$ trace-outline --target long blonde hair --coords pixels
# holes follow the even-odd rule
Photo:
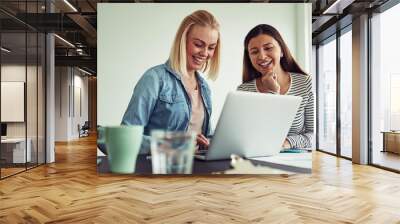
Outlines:
[[[171,50],[169,59],[171,68],[175,71],[181,74],[187,74],[187,58],[186,47],[187,35],[190,29],[193,25],[197,25],[205,27],[209,26],[210,27],[218,31],[218,38],[216,47],[214,53],[213,57],[208,60],[202,68],[202,72],[207,73],[208,78],[212,80],[216,80],[218,73],[220,61],[220,41],[219,24],[216,19],[212,14],[205,10],[198,10],[187,16],[184,19],[181,23],[177,31]]]

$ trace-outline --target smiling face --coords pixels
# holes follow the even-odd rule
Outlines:
[[[262,74],[268,74],[268,73],[280,71],[281,69],[280,61],[282,53],[281,48],[278,42],[272,37],[266,34],[261,34],[249,40],[248,49],[249,57],[252,65],[256,70]]]
[[[208,26],[203,27],[203,26],[194,25],[189,31],[187,35],[186,48],[187,58],[187,70],[189,74],[194,74],[194,71],[201,70],[207,61],[208,60],[213,57],[218,42],[219,34],[217,30],[212,28]]]

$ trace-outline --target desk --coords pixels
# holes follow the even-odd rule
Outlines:
[[[31,145],[32,143],[30,138],[26,138],[28,143],[25,152],[25,138],[7,138],[5,139],[1,139],[2,150],[1,155],[2,153],[2,158],[5,159],[6,163],[21,163],[30,162],[31,160]],[[26,159],[27,157],[27,161],[25,161]]]
[[[257,169],[254,170],[254,173],[259,174],[280,174],[284,173],[288,174],[297,173],[311,173],[312,169],[311,165],[313,160],[311,159],[312,153],[299,153],[297,154],[293,153],[285,157],[292,157],[292,161],[287,163],[284,161],[277,162],[275,161],[268,161],[268,159],[263,160],[262,158],[266,158],[267,157],[258,158],[255,160],[249,160],[252,164],[257,166]],[[231,169],[230,160],[205,161],[194,159],[193,166],[193,174],[251,174],[251,170],[248,172],[240,172],[242,171],[235,172]],[[135,174],[145,175],[152,174],[151,160],[146,158],[146,155],[139,155],[136,163]],[[97,170],[99,174],[111,173],[109,167],[107,156],[98,156],[97,163]],[[303,166],[305,165],[295,166],[293,160],[294,157],[299,157],[302,163],[306,162],[304,157],[307,157],[310,166]]]
[[[400,131],[385,131],[380,133],[383,133],[383,148],[382,152],[390,152],[400,154]]]

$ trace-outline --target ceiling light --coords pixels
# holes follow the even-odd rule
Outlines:
[[[68,45],[74,48],[75,48],[75,45],[74,45],[65,39],[60,36],[56,34],[54,34],[56,37]]]
[[[10,53],[12,51],[4,47],[1,47],[1,49],[0,47],[1,51],[3,51],[7,53]]]
[[[76,51],[78,55],[83,55],[84,54],[83,49],[79,48],[77,48]]]
[[[328,8],[324,10],[322,14],[342,14],[344,9],[354,2],[354,0],[337,0],[331,4]]]
[[[67,1],[69,0],[64,0],[64,1],[74,12],[78,12],[78,10],[69,2]]]
[[[78,71],[79,70],[84,73],[90,76],[92,76],[92,74],[87,71],[82,69],[78,67]]]
[[[326,14],[331,13],[332,10],[335,9],[336,9],[337,5],[340,1],[341,0],[337,0],[327,8],[324,10],[322,14]]]

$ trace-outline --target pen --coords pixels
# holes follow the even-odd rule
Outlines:
[[[297,153],[302,152],[312,152],[312,149],[308,148],[290,148],[286,149],[282,149],[281,152],[282,153],[286,153],[284,152],[288,153],[293,152],[293,153],[295,152],[299,152]]]

